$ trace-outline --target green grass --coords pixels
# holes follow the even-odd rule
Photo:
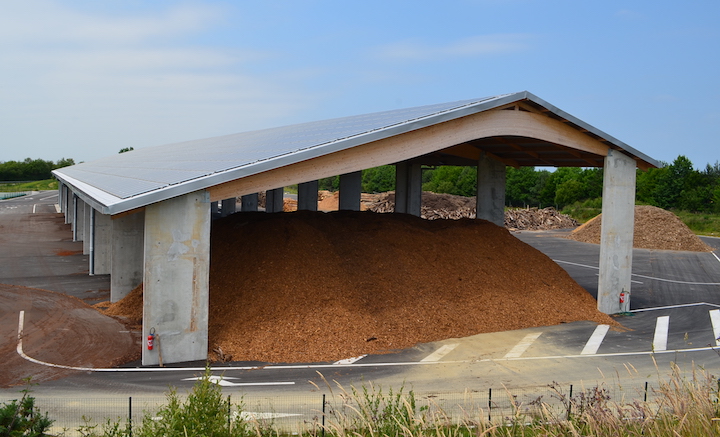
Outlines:
[[[58,189],[58,184],[57,180],[53,179],[47,179],[49,180],[36,181],[20,183],[6,183],[0,184],[0,192],[8,192],[31,191],[56,190]]]
[[[701,235],[716,236],[720,236],[720,214],[714,213],[697,213],[685,211],[672,211],[695,233]]]

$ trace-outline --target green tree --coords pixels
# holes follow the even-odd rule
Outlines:
[[[134,150],[134,147],[127,147],[120,149],[119,154],[127,152]]]
[[[368,193],[377,193],[395,190],[395,177],[396,173],[394,165],[385,165],[383,166],[367,169],[362,171],[362,191]]]
[[[470,197],[476,195],[477,175],[477,167],[449,166],[439,166],[432,170],[427,170],[424,176],[423,190],[428,191],[458,195]]]

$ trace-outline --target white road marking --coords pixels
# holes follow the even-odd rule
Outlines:
[[[669,316],[661,316],[656,319],[656,326],[652,346],[654,351],[663,351],[667,350],[667,345],[669,325]]]
[[[711,319],[711,323],[713,328],[714,337],[716,342],[716,346],[720,346],[720,340],[717,339],[720,337],[720,310],[716,309],[708,311]]]
[[[446,344],[441,347],[437,350],[420,361],[423,362],[437,362],[441,360],[445,356],[457,347],[460,344]]]
[[[606,335],[609,329],[609,325],[598,325],[583,349],[581,352],[581,355],[595,355]]]
[[[281,385],[294,385],[296,382],[266,382],[244,383],[234,383],[228,380],[233,379],[239,379],[232,377],[227,377],[212,375],[207,379],[214,383],[221,386],[237,387],[240,386],[258,386]],[[191,378],[187,378],[181,379],[184,381],[199,380],[204,377],[193,377]]]
[[[54,205],[56,212],[56,213],[60,213],[62,212],[61,208],[59,204],[54,204]]]
[[[532,344],[542,333],[542,332],[528,334],[506,354],[504,358],[516,358],[521,356]]]
[[[36,212],[36,210],[37,204],[33,204],[33,206],[32,213],[35,214]]]
[[[720,261],[720,257],[717,256],[717,253],[716,255],[714,251],[710,253],[718,260],[719,263]]]
[[[720,285],[720,283],[716,282],[706,283],[708,282],[694,282],[674,280],[660,278],[637,274],[632,273],[632,277],[636,277],[665,282],[687,285],[710,285],[708,286]],[[582,267],[590,268],[599,270],[599,267],[591,266],[572,262],[553,259],[556,263],[561,263],[573,265],[577,266]],[[635,281],[630,281],[639,284],[644,284],[643,282]]]
[[[204,372],[206,367],[136,367],[96,368],[60,365],[46,362],[30,357],[23,352],[23,339],[24,311],[20,311],[19,316],[17,353],[26,360],[43,366],[79,371],[105,373],[168,372]],[[623,357],[655,355],[715,351],[719,351],[718,346],[712,346],[662,351],[646,351],[597,354],[584,354],[541,356],[510,358],[504,360],[508,361],[532,361],[586,358]],[[448,365],[487,363],[492,363],[499,360],[495,358],[484,358],[480,359],[443,361],[424,361],[373,363],[356,363],[347,366],[349,367],[398,367],[422,365]],[[296,365],[275,365],[243,366],[211,367],[210,370],[219,372],[235,370],[265,370],[330,369],[337,366],[333,364],[298,364]],[[720,321],[715,326],[720,327]]]
[[[705,305],[708,306],[712,306],[720,308],[720,305],[709,303],[703,302],[698,303],[684,304],[665,306],[631,310],[630,312],[640,312],[658,310],[671,309],[696,306],[701,306]]]
[[[339,360],[333,363],[333,364],[338,365],[347,365],[352,364],[358,361],[367,356],[367,354],[366,354],[359,356],[345,359]]]
[[[58,194],[55,194],[41,199],[39,200],[43,201],[51,199],[58,196],[56,195]]]

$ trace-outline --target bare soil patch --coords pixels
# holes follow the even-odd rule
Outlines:
[[[60,378],[72,374],[73,370],[64,370],[28,362],[16,352],[19,312],[25,311],[23,344],[25,353],[29,356],[48,363],[82,367],[110,367],[130,361],[139,353],[137,342],[121,323],[101,314],[80,299],[56,292],[20,286],[0,284],[0,354],[3,358],[0,367],[0,388],[23,384],[23,378],[31,377],[34,383]]]
[[[696,235],[673,213],[654,206],[644,205],[635,207],[634,232],[633,248],[671,250],[707,252],[712,252],[712,248],[706,244]],[[602,213],[573,231],[567,238],[582,242],[600,244]]]

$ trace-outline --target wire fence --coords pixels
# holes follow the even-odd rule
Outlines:
[[[656,388],[647,382],[638,384],[634,382],[628,385],[605,385],[586,387],[576,384],[521,388],[490,388],[486,390],[424,394],[412,393],[416,411],[428,417],[441,418],[446,423],[475,422],[498,423],[552,416],[561,420],[574,413],[571,409],[596,401],[601,397],[620,405],[628,405],[636,401],[653,402],[656,397]],[[323,425],[339,425],[361,409],[359,404],[366,400],[361,389],[358,396],[334,393],[296,394],[270,397],[253,394],[228,394],[228,421],[243,419],[262,429],[270,429],[289,434],[317,434]],[[167,402],[166,396],[130,396],[100,397],[92,395],[74,398],[31,393],[40,412],[46,412],[54,422],[51,433],[78,436],[94,425],[99,432],[107,421],[138,427],[144,419],[159,420],[157,413]],[[8,402],[23,395],[19,393],[14,397],[2,396],[0,402]],[[381,393],[383,402],[387,402],[389,393]],[[180,395],[183,402],[187,397]],[[410,393],[404,392],[406,398]]]

